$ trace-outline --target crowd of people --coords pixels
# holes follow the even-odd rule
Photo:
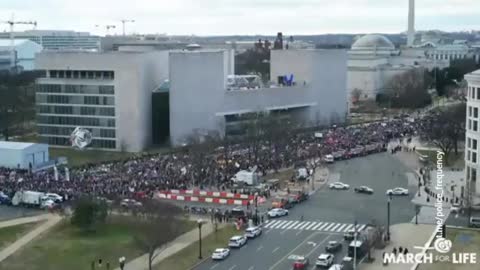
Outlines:
[[[231,190],[235,188],[231,178],[240,170],[256,167],[258,172],[263,175],[313,159],[320,160],[324,155],[339,151],[346,153],[354,148],[373,144],[380,145],[386,150],[386,145],[393,139],[413,137],[428,124],[428,118],[415,119],[404,117],[381,122],[343,127],[333,126],[317,132],[309,131],[292,134],[273,142],[261,139],[253,145],[247,141],[242,143],[216,146],[207,153],[197,153],[188,147],[176,152],[137,157],[133,157],[127,160],[88,165],[69,169],[68,178],[61,167],[56,174],[52,169],[32,173],[24,170],[0,168],[0,190],[11,197],[16,191],[27,190],[56,193],[68,200],[85,194],[113,199],[143,196],[151,197],[159,190],[200,188],[214,190]]]

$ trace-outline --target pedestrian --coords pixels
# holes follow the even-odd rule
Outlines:
[[[399,250],[399,254],[403,253],[403,249],[400,245]]]
[[[392,252],[396,257],[397,253],[397,249],[395,246],[392,251]]]
[[[406,247],[404,250],[404,255],[406,255],[408,253],[408,249]]]

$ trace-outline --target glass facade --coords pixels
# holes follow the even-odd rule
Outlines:
[[[54,145],[70,145],[69,137],[72,131],[77,127],[83,127],[88,129],[92,133],[93,139],[89,147],[96,148],[116,149],[115,92],[114,86],[110,85],[55,84],[36,84],[37,121],[38,131],[43,142]],[[53,74],[58,78],[81,76],[82,72],[70,71],[54,71]],[[101,71],[91,72],[84,71],[84,75],[88,77],[96,78],[96,76],[114,76]]]

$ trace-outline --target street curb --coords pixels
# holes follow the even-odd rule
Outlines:
[[[446,228],[458,229],[467,230],[478,232],[480,232],[480,228],[463,227],[462,226],[446,225]]]
[[[194,265],[190,268],[187,270],[193,270],[198,266],[207,260],[211,258],[209,257],[205,257],[207,258],[202,259],[199,261]]]

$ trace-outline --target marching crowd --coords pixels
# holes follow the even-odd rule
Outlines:
[[[320,160],[327,154],[340,151],[344,156],[339,158],[349,158],[348,152],[354,148],[376,145],[386,152],[386,146],[392,139],[407,138],[415,135],[428,124],[428,118],[416,119],[405,117],[382,122],[343,127],[333,126],[319,132],[306,132],[294,134],[277,142],[261,140],[255,147],[248,143],[219,147],[208,153],[195,153],[188,149],[167,154],[161,154],[139,157],[133,157],[128,160],[89,165],[71,169],[67,177],[62,168],[56,174],[53,169],[33,173],[23,170],[0,168],[0,190],[9,196],[20,190],[29,190],[56,193],[68,200],[85,194],[113,199],[122,198],[134,198],[138,196],[152,197],[156,191],[172,189],[188,189],[194,186],[201,189],[232,190],[233,186],[231,179],[238,171],[256,166],[257,172],[264,174],[301,163],[307,160]]]

